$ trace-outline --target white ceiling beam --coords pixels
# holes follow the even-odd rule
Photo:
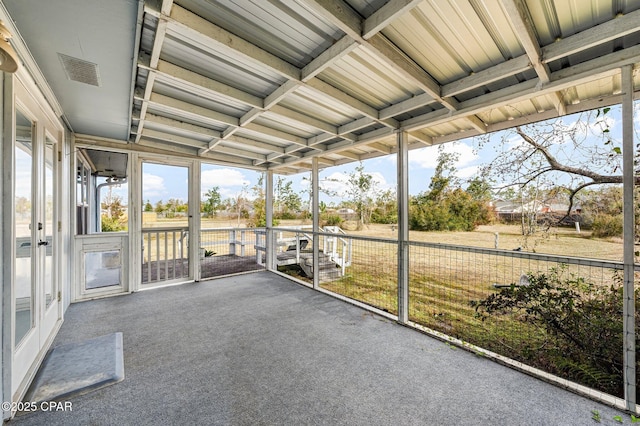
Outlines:
[[[264,99],[263,106],[264,109],[268,109],[278,103],[289,94],[292,93],[300,87],[299,83],[293,80],[289,80],[282,85]]]
[[[308,87],[316,90],[321,95],[327,95],[341,103],[345,106],[368,117],[381,122],[389,127],[396,128],[398,122],[392,119],[379,120],[379,115],[378,110],[354,98],[331,85],[318,79],[313,79],[308,82]]]
[[[338,129],[338,134],[342,135],[343,134],[350,133],[361,129],[371,125],[376,122],[367,117],[363,117],[340,126]]]
[[[212,94],[223,97],[231,101],[256,108],[263,108],[263,99],[210,78],[162,60],[159,60],[157,70],[150,69],[151,72],[157,72],[157,78],[162,80],[175,87],[184,89],[207,98]]]
[[[383,109],[379,111],[380,118],[387,118],[402,114],[427,105],[432,104],[437,102],[429,94],[424,93],[405,100],[392,105]]]
[[[346,158],[350,160],[356,161],[360,161],[361,160],[361,156],[352,152],[346,150],[342,151],[337,151],[333,154]]]
[[[153,130],[146,128],[142,130],[142,136],[148,138],[157,139],[185,146],[199,149],[207,146],[208,143],[194,139],[177,135],[172,134],[161,131]]]
[[[468,122],[471,127],[478,131],[482,133],[486,133],[487,131],[487,127],[485,123],[475,115],[472,115],[464,117],[464,120]]]
[[[451,111],[458,110],[458,102],[452,97],[441,96],[442,90],[439,84],[417,64],[388,39],[377,31],[393,19],[416,6],[420,2],[403,0],[392,0],[382,7],[369,18],[372,24],[370,28],[367,28],[367,21],[362,23],[363,33],[363,39],[369,39],[368,43],[363,43],[364,46],[374,50],[377,55],[383,58],[394,69],[415,82],[425,93]],[[481,131],[485,126],[478,117],[469,117],[468,121],[471,126]]]
[[[325,133],[324,133],[319,135],[312,137],[307,140],[309,145],[309,147],[315,147],[328,141],[336,139],[344,140],[348,140],[338,136],[333,135]],[[351,142],[355,141],[356,139],[355,137]]]
[[[213,152],[209,151],[201,156],[200,157],[204,159],[211,160],[219,162],[223,165],[236,164],[243,167],[248,167],[253,168],[253,160],[242,157],[220,153]]]
[[[131,144],[118,140],[97,137],[89,135],[74,134],[77,147],[95,148],[97,147],[115,152],[134,152],[144,154],[151,154],[160,155],[172,158],[191,159],[196,158],[195,154],[195,150],[189,147],[179,146],[169,143],[157,140],[141,139],[140,144]],[[224,155],[208,155],[203,158],[211,162],[216,162],[222,165],[235,164],[239,166],[259,170],[263,168],[253,168],[253,162],[242,158]]]
[[[209,152],[217,153],[221,153],[249,159],[254,160],[262,160],[266,159],[266,155],[254,152],[249,150],[229,147],[220,144]]]
[[[442,87],[442,96],[451,97],[479,87],[481,87],[531,69],[531,63],[528,55],[522,55],[517,58],[506,61],[499,64],[447,84]]]
[[[374,130],[368,133],[364,134],[358,136],[358,144],[360,144],[372,142],[376,142],[380,140],[394,135],[396,133],[391,129],[383,128],[381,129]]]
[[[542,49],[536,38],[536,33],[525,6],[520,0],[502,0],[503,6],[506,12],[507,17],[511,24],[521,45],[523,46],[528,57],[542,84],[547,84],[551,78],[551,73],[547,63],[543,61],[543,56]],[[565,111],[563,99],[559,93],[550,94],[559,113]]]
[[[287,143],[293,143],[305,147],[307,146],[307,142],[305,138],[293,135],[289,133],[254,123],[249,123],[242,129],[246,129],[248,131],[266,135]]]
[[[266,51],[182,7],[174,5],[172,9],[169,21],[170,29],[180,35],[188,38],[192,43],[202,46],[207,50],[213,48],[217,51],[221,49],[236,56],[240,55],[249,60],[256,62],[287,79],[300,80],[300,71],[297,67]]]
[[[305,82],[316,76],[329,67],[335,62],[350,53],[359,46],[350,36],[344,36],[323,52],[303,68],[301,72],[301,80]]]
[[[267,142],[259,141],[246,137],[235,135],[233,135],[224,140],[227,142],[233,143],[247,147],[255,148],[268,151],[275,152],[285,152],[285,148]],[[298,149],[298,146],[293,145]]]
[[[360,15],[351,8],[348,4],[341,0],[305,0],[304,4],[308,6],[315,12],[328,21],[332,23],[347,35],[356,41],[361,39],[362,29],[362,19]]]
[[[161,9],[161,13],[165,14],[166,15],[170,14],[173,4],[174,3],[173,0],[163,0],[162,3]]]
[[[619,51],[557,71],[551,75],[551,82],[544,86],[540,87],[539,80],[530,80],[463,102],[460,110],[452,113],[436,111],[401,122],[401,128],[407,131],[418,130],[422,128],[444,123],[456,117],[480,113],[492,109],[529,99],[532,95],[541,96],[582,84],[619,73],[619,68],[625,65],[634,64],[640,55],[640,44],[624,50]]]
[[[159,140],[149,140],[144,136],[140,140],[138,144],[150,148],[152,153],[159,154],[165,153],[165,155],[169,155],[173,158],[174,157],[184,157],[189,156],[193,157],[195,154],[194,148],[188,146],[176,145],[176,144]]]
[[[619,73],[619,68],[624,65],[632,64],[640,54],[640,46],[635,46],[626,50],[613,53],[604,57],[598,58],[552,74],[552,82],[541,90],[537,80],[528,81],[461,103],[461,110],[454,112],[439,110],[401,122],[401,130],[412,132],[421,129],[449,122],[458,116],[462,118],[467,114],[476,114],[529,99],[533,93],[543,96],[578,85]],[[478,135],[479,131],[473,129],[468,131],[433,138],[433,144],[448,142]],[[531,115],[523,118],[523,122],[529,122],[547,119],[558,115],[557,111],[547,112]],[[566,106],[568,114],[589,110],[598,106],[587,103]],[[388,136],[375,131],[361,136],[361,140],[370,140],[383,139]],[[508,128],[515,126],[517,119],[504,124],[498,129],[495,124],[487,126],[486,131],[491,132]]]
[[[300,173],[300,169],[301,170],[308,173],[311,167],[309,164],[309,167],[304,169],[299,167],[280,167],[277,169],[277,173],[283,175],[292,175]],[[267,167],[267,171],[268,170],[272,169],[269,167]]]
[[[150,57],[150,62],[149,66],[152,68],[156,68],[160,57],[160,55],[166,34],[168,24],[166,20],[161,16],[158,20],[158,22]]]
[[[253,108],[248,112],[243,115],[239,120],[239,125],[242,126],[253,121],[253,120],[257,118],[262,114],[263,110],[258,108]]]
[[[236,126],[240,125],[238,119],[232,116],[214,111],[207,108],[196,105],[167,96],[156,93],[152,93],[149,99],[149,105],[158,109],[164,109],[178,116],[205,124]]]
[[[158,16],[158,21],[148,65],[150,69],[155,69],[159,60],[167,29],[167,21],[161,16],[155,15]],[[148,101],[152,92],[155,79],[155,73],[149,72],[146,83],[145,90],[140,112],[140,118],[138,123],[137,132],[134,141],[139,142],[144,125],[148,106]],[[160,6],[161,11],[170,11],[173,4],[173,0],[163,0]],[[145,8],[153,8],[153,5],[145,5]]]
[[[277,162],[283,165],[284,161],[280,157],[287,156],[291,156],[295,158],[302,158],[302,154],[295,152],[302,148],[297,146],[292,146],[287,148],[284,152],[275,152],[266,156],[266,160],[262,162],[258,160],[254,161],[254,164],[258,165],[263,163],[272,162]]]
[[[565,38],[542,48],[542,58],[547,63],[585,50],[633,33],[639,31],[640,13],[640,9],[623,15],[620,15],[613,19]]]
[[[287,119],[301,123],[320,131],[335,135],[337,135],[338,129],[337,127],[329,123],[296,111],[287,108],[280,105],[277,105],[272,107],[269,112],[281,116]]]
[[[168,118],[150,114],[148,122],[163,126],[193,133],[201,137],[206,137],[214,139],[206,146],[201,146],[199,153],[201,155],[219,145],[222,139],[265,150],[278,151],[286,152],[283,149],[275,145],[249,138],[235,136],[230,127],[222,134],[218,131]],[[292,143],[301,147],[306,147],[307,143],[305,138],[301,138],[284,132],[261,125],[252,123],[244,129],[258,135],[269,135],[285,143]],[[148,135],[150,137],[159,137],[156,135]]]
[[[425,134],[418,132],[409,132],[409,136],[414,139],[427,146],[429,146],[433,145],[433,138]]]
[[[387,146],[381,143],[377,142],[367,142],[366,145],[367,146],[386,155],[386,154],[390,154],[393,152],[393,148]],[[360,145],[363,143],[359,144]]]
[[[169,24],[168,30],[175,32],[179,36],[186,37],[189,42],[202,46],[205,50],[220,49],[234,56],[240,56],[260,66],[265,67],[292,81],[285,84],[289,92],[295,90],[294,84],[310,84],[316,80],[320,86],[324,84],[327,89],[332,86],[310,77],[320,71],[316,67],[320,68],[329,66],[329,61],[334,61],[357,46],[350,46],[345,42],[339,45],[338,50],[343,47],[343,52],[332,51],[329,47],[327,56],[320,58],[317,64],[312,64],[303,82],[301,78],[302,71],[291,64],[199,16],[175,4],[171,11],[171,16],[166,18]],[[364,110],[360,112],[366,115],[369,110],[373,108],[366,104],[337,89],[333,88],[328,94],[353,108],[359,104]],[[212,89],[231,91],[230,96],[240,96],[239,100],[244,99],[239,92],[230,87],[218,82]],[[274,104],[275,98],[265,104],[248,104],[256,108],[268,109],[270,105]],[[383,124],[390,126],[392,122],[383,122]],[[376,111],[375,117],[377,121],[377,110]]]
[[[148,101],[150,98],[153,90],[153,86],[155,81],[155,74],[150,72],[149,72],[147,77],[146,84],[142,100],[140,115],[140,119],[138,125],[137,132],[134,142],[139,142],[141,136],[141,132],[144,126],[144,121],[148,107]]]
[[[422,0],[390,0],[383,6],[366,19],[363,24],[362,36],[364,39],[368,39],[380,31],[398,17],[406,13],[424,1]]]
[[[451,103],[450,98],[441,98],[441,87],[436,81],[417,64],[406,56],[407,55],[403,52],[382,34],[376,34],[368,40],[367,47],[378,57],[385,60],[388,65],[398,73],[411,80],[425,92],[449,109],[454,111],[455,107]]]
[[[209,142],[207,146],[198,150],[198,156],[202,156],[212,150],[222,142],[222,138],[218,138],[213,140]]]
[[[515,33],[515,34],[530,60],[532,65],[543,84],[550,81],[550,72],[548,67],[542,60],[542,49],[537,41],[533,25],[530,21],[527,10],[520,0],[501,0],[507,17]]]
[[[318,163],[321,163],[327,166],[333,167],[337,165],[335,161],[327,159],[328,158],[318,157]]]
[[[440,94],[440,85],[427,73],[385,37],[377,32],[367,40],[362,37],[364,22],[360,16],[346,3],[342,0],[306,0],[305,4],[311,8],[317,13],[335,25],[349,36],[375,55],[398,73],[411,80],[427,93],[451,110],[455,109],[448,99],[443,99]]]
[[[391,153],[392,151],[389,147],[383,144],[375,142],[371,142],[367,143],[366,141],[353,143],[349,141],[340,141],[326,146],[326,147],[322,154],[333,153],[337,153],[347,147],[355,147],[366,144],[369,147],[386,155]],[[309,152],[304,154],[302,158],[290,158],[285,160],[284,163],[289,166],[293,164],[298,164],[306,161],[310,158],[317,156],[319,159],[322,158],[317,152]],[[385,128],[382,131],[393,134],[394,130]]]
[[[546,63],[580,52],[603,43],[638,31],[638,23],[640,19],[640,10],[638,10],[617,18],[553,43],[541,49],[542,61]],[[531,68],[531,62],[527,54],[512,59],[458,80],[442,86],[442,96],[449,97],[474,89],[525,71]]]
[[[146,120],[148,123],[157,125],[163,127],[187,132],[212,139],[219,139],[221,136],[221,132],[215,130],[181,121],[166,117],[160,116],[153,114],[147,114]]]
[[[560,92],[554,92],[549,94],[553,102],[555,108],[558,113],[559,116],[562,116],[566,115],[567,111],[566,105],[562,96]]]

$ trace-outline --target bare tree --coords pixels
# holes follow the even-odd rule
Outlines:
[[[568,194],[569,204],[566,214],[561,220],[565,219],[571,214],[577,194],[585,188],[595,185],[622,184],[622,152],[614,134],[618,129],[614,127],[615,122],[610,113],[610,108],[580,114],[574,122],[563,118],[555,120],[516,127],[503,135],[498,154],[494,160],[487,166],[489,172],[500,188],[516,187],[522,189],[530,185],[544,188],[561,187],[565,188]],[[487,142],[489,137],[479,139],[481,146]],[[640,176],[636,176],[636,184],[640,184]]]

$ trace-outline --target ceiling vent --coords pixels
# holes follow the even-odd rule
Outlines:
[[[100,78],[97,64],[92,63],[81,59],[58,53],[58,55],[69,80],[100,87]]]

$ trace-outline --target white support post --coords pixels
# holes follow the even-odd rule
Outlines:
[[[236,255],[236,231],[232,228],[229,232],[228,242],[229,246],[229,254],[232,255]]]
[[[265,215],[266,227],[266,249],[265,253],[266,261],[266,269],[272,271],[276,269],[278,265],[274,265],[276,256],[276,247],[272,229],[273,225],[273,171],[266,171],[265,187],[265,209],[266,217]]]
[[[129,207],[129,229],[128,233],[129,239],[129,248],[130,258],[125,260],[128,264],[129,270],[128,290],[134,292],[140,290],[142,283],[143,244],[142,237],[142,178],[142,163],[137,153],[129,153],[128,169]]]
[[[409,267],[409,254],[408,211],[409,207],[408,192],[408,132],[397,132],[397,198],[398,220],[398,322],[404,324],[408,323],[409,297],[409,279],[408,275]]]
[[[189,204],[189,250],[188,254],[190,261],[189,260],[190,275],[197,283],[201,278],[200,258],[201,234],[201,217],[200,213],[201,197],[201,162],[197,160],[191,164],[190,171],[191,175],[189,180],[190,184]]]
[[[623,357],[624,369],[624,395],[627,409],[635,412],[636,402],[635,317],[634,271],[634,243],[635,239],[634,230],[634,186],[635,182],[634,163],[635,153],[633,123],[633,74],[632,65],[621,68],[621,80],[623,91],[622,111],[623,141],[623,185],[624,203],[623,207],[624,227],[623,253],[624,273],[623,306],[623,319],[624,353]]]
[[[313,255],[313,289],[319,289],[319,238],[318,234],[319,230],[319,218],[320,214],[319,203],[319,170],[317,157],[313,157],[312,162],[312,216],[313,220],[312,231],[313,239],[312,243]]]

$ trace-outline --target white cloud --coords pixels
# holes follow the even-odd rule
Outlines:
[[[461,168],[457,170],[456,176],[462,179],[467,179],[472,177],[477,174],[478,170],[479,172],[480,167],[476,165],[471,165],[473,166],[469,166]]]
[[[342,172],[335,172],[330,175],[325,177],[320,180],[321,188],[328,191],[336,193],[339,198],[345,198],[349,187],[348,181],[349,179],[349,174]],[[388,183],[382,173],[378,172],[365,172],[365,174],[371,175],[375,186],[376,190],[380,191],[384,191],[388,189],[393,189],[393,185]]]
[[[164,178],[160,176],[147,173],[143,173],[143,196],[145,199],[152,198],[160,197],[168,192],[167,191],[164,182]]]
[[[247,187],[251,186],[251,182],[240,170],[231,168],[215,168],[217,169],[204,170],[201,174],[201,184],[203,189],[203,193],[214,187],[218,187],[221,198],[225,199],[229,198],[234,199],[243,191],[245,186]],[[246,192],[243,196],[250,196],[252,191],[248,188]]]
[[[617,119],[613,116],[614,112],[613,111],[607,115],[601,115],[598,117],[594,114],[586,116],[579,116],[579,118],[572,118],[572,121],[568,122],[564,121],[562,122],[568,132],[564,136],[561,140],[562,133],[555,138],[554,143],[563,143],[571,141],[569,132],[575,131],[576,137],[581,138],[589,137],[594,135],[598,136],[602,135],[604,130],[607,129],[614,130],[619,123]]]
[[[232,191],[231,188],[241,187],[245,185],[250,185],[250,181],[244,176],[242,172],[236,169],[226,168],[220,169],[204,170],[201,175],[202,187],[208,189],[215,186],[220,187],[220,192],[226,191],[238,192],[234,190]]]
[[[348,187],[348,175],[344,173],[340,172],[335,172],[330,175],[322,178],[319,181],[322,189],[339,194],[345,194]]]
[[[386,178],[379,172],[368,172],[372,177],[376,187],[379,190],[385,190],[390,189],[393,187],[386,180]]]
[[[465,143],[449,143],[443,146],[444,151],[448,153],[457,153],[459,156],[458,160],[455,165],[458,170],[468,166],[480,158],[473,150],[473,148]],[[409,152],[409,163],[416,165],[421,168],[435,168],[437,164],[438,154],[438,147],[426,147]]]

